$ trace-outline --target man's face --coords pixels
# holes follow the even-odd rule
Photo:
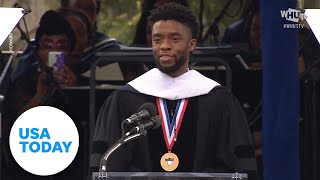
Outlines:
[[[186,26],[179,22],[172,20],[166,20],[164,21],[162,20],[154,23],[152,31],[152,43],[153,55],[158,68],[164,73],[168,74],[170,76],[175,77],[179,76],[184,73],[188,70],[189,56],[194,49],[196,45],[196,39],[192,39],[192,34],[190,28]]]

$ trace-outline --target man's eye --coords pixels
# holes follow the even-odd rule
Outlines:
[[[159,42],[160,40],[160,38],[154,38],[153,41],[155,42]]]
[[[179,40],[179,37],[175,36],[176,37],[172,37],[172,40],[176,41]]]

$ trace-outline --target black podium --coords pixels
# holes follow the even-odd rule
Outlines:
[[[109,172],[105,175],[108,177],[99,177],[99,173],[97,172],[93,172],[91,180],[107,180],[105,179],[112,180],[199,180],[247,180],[247,174],[233,173],[205,173],[183,172]]]

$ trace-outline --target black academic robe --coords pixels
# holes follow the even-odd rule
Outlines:
[[[225,87],[217,86],[207,94],[189,98],[189,100],[176,142],[173,147],[172,151],[178,156],[180,161],[179,166],[176,172],[242,172],[255,173],[256,167],[254,152],[248,127],[244,113],[235,97]],[[119,139],[121,138],[121,122],[128,117],[137,112],[142,104],[149,102],[156,104],[156,98],[152,96],[141,94],[136,91],[131,86],[126,85],[123,89],[113,92],[105,102],[101,109],[96,123],[93,142],[93,152],[91,155],[91,171],[98,171],[98,168],[102,154]],[[160,165],[160,158],[167,150],[162,132],[162,127],[155,130],[148,130],[147,136],[142,137],[126,144],[115,151],[108,159],[107,168],[108,172],[140,171],[155,172],[163,171]],[[169,101],[168,109],[169,108],[175,105],[175,101]]]

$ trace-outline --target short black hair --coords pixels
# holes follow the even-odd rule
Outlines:
[[[152,10],[150,16],[148,17],[148,21],[149,21],[153,24],[161,20],[173,20],[181,23],[189,27],[192,33],[192,38],[193,38],[197,39],[199,31],[199,26],[198,19],[194,14],[191,9],[187,7],[177,3],[171,2],[172,3],[167,3],[161,6],[158,6],[156,9]]]
[[[142,5],[141,3],[141,7],[142,13],[149,13],[148,16],[149,14],[150,16],[150,11],[156,8],[157,7],[156,5],[158,1],[159,0],[143,0]],[[171,0],[175,2],[173,3],[177,3],[183,5],[187,7],[190,7],[190,5],[188,1],[189,0]],[[167,3],[171,3],[169,2],[164,2]]]
[[[156,8],[157,8],[156,4],[158,0],[143,0],[141,7],[141,15],[139,21],[137,22],[135,36],[133,41],[133,45],[135,46],[137,45],[139,46],[144,45],[142,46],[147,45],[146,34],[147,25],[148,21],[148,17],[149,17],[152,10]],[[190,6],[188,2],[188,0],[175,0],[175,3],[177,3],[185,6],[188,7]],[[167,3],[169,3],[168,1]]]
[[[39,42],[41,37],[46,34],[47,35],[54,35],[65,34],[69,40],[71,49],[70,48],[71,52],[74,48],[76,39],[75,38],[74,32],[72,28],[68,22],[58,13],[52,10],[48,10],[50,11],[47,11],[43,14],[39,23],[39,26],[36,32],[35,39],[35,43],[37,50],[39,47]]]

